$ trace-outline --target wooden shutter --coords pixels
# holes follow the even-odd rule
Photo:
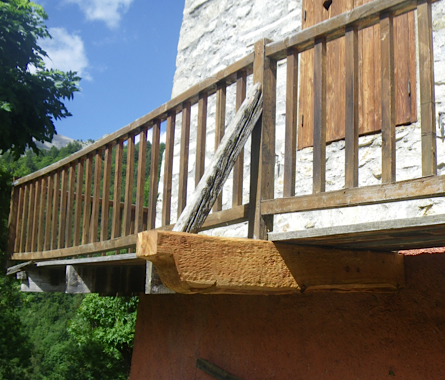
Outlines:
[[[381,91],[380,64],[380,37],[379,24],[359,31],[359,130],[361,135],[381,130],[381,104],[380,95]],[[398,125],[409,124],[417,120],[416,107],[416,72],[414,22],[414,14],[411,12],[395,18],[394,24],[395,44],[396,123]],[[327,43],[327,142],[343,139],[345,135],[345,41],[343,36],[342,38]],[[298,150],[313,145],[313,49],[301,54],[301,73],[299,104],[298,133]],[[329,10],[324,9],[322,0],[303,0],[302,27],[304,29],[368,2],[370,0],[333,0]]]

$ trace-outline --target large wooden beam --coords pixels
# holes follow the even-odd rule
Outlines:
[[[149,260],[156,266],[163,284],[175,292],[187,294],[200,293],[244,294],[287,294],[315,290],[363,291],[378,290],[395,290],[404,286],[404,269],[403,256],[388,252],[360,251],[334,249],[285,244],[259,240],[217,237],[176,232],[158,231],[147,231],[138,234],[137,257]]]

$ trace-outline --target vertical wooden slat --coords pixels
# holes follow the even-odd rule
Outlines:
[[[94,181],[93,192],[93,199],[91,219],[90,232],[90,242],[98,242],[98,230],[99,216],[100,194],[101,177],[102,163],[102,158],[103,150],[97,150],[95,157]]]
[[[146,164],[147,138],[147,128],[143,128],[140,134],[139,149],[138,161],[137,182],[136,202],[135,219],[135,232],[141,232],[143,227],[143,220],[144,212],[143,214],[144,202],[145,174]]]
[[[285,144],[284,163],[283,186],[283,197],[290,197],[295,195],[296,167],[296,154],[297,132],[297,116],[298,80],[298,51],[295,49],[289,49],[287,53],[286,106]]]
[[[242,204],[243,198],[243,180],[244,158],[244,148],[243,148],[233,168],[233,182],[232,203],[232,207],[234,207]],[[240,108],[246,96],[246,71],[243,70],[237,73],[236,92],[236,112]]]
[[[204,172],[205,168],[206,139],[207,110],[207,93],[199,93],[198,109],[197,132],[196,152],[195,169],[195,187],[197,186]]]
[[[33,215],[32,230],[31,251],[34,252],[36,251],[37,243],[38,228],[39,216],[39,211],[40,189],[40,180],[36,179],[34,183],[34,196],[32,200],[33,204]]]
[[[59,250],[65,246],[66,219],[67,195],[67,176],[68,178],[67,168],[63,168],[61,172],[61,197],[60,201],[59,224],[58,247]]]
[[[215,133],[215,138],[214,151],[216,151],[224,135],[225,129],[226,100],[226,85],[225,80],[217,84],[216,98]],[[213,208],[213,212],[216,212],[222,210],[222,190],[214,204]]]
[[[133,187],[134,165],[135,143],[135,137],[134,135],[128,138],[127,153],[127,163],[126,178],[125,195],[124,204],[123,227],[123,231],[122,235],[126,236],[130,234],[131,222],[132,196]]]
[[[419,67],[420,97],[421,117],[422,165],[422,176],[437,175],[436,140],[435,99],[434,65],[432,28],[432,22],[431,3],[427,0],[421,0],[418,5],[417,11],[418,27]]]
[[[149,197],[148,214],[147,229],[149,230],[155,228],[156,212],[156,206],[158,190],[158,178],[159,156],[160,132],[160,121],[157,119],[153,125],[152,132],[151,162],[150,173],[150,186]]]
[[[73,226],[73,217],[74,199],[75,193],[74,195],[75,183],[75,164],[71,164],[69,169],[68,186],[67,212],[66,217],[66,221],[65,244],[65,249],[71,246]]]
[[[101,229],[100,240],[104,241],[108,239],[109,212],[110,185],[111,175],[112,151],[113,148],[111,144],[107,146],[105,151],[104,162],[104,174],[103,183],[102,200]]]
[[[188,168],[189,150],[190,128],[190,117],[191,105],[189,102],[183,103],[182,114],[181,142],[180,145],[180,166],[179,179],[178,202],[178,206],[177,213],[179,217],[186,205],[187,197],[187,186]]]
[[[89,242],[90,225],[91,205],[91,192],[92,182],[93,160],[94,156],[91,154],[86,158],[85,167],[85,181],[84,204],[83,213],[82,236],[82,244],[85,244]]]
[[[358,187],[358,130],[359,126],[358,113],[359,107],[358,100],[359,96],[358,85],[358,71],[359,67],[358,52],[358,32],[357,27],[347,27],[345,38],[346,87],[345,132],[345,187],[348,188]]]
[[[45,176],[41,179],[39,205],[39,214],[38,227],[37,246],[36,251],[43,251],[43,246],[45,231],[45,212],[47,188],[47,177]]]
[[[21,185],[18,191],[19,199],[17,214],[18,212],[18,218],[16,226],[15,236],[15,240],[13,248],[13,252],[20,252],[21,242],[21,231],[24,229],[23,226],[24,221],[23,216],[24,192],[24,187],[25,186]],[[16,188],[15,185],[14,188]]]
[[[267,232],[273,230],[273,216],[261,216],[261,200],[266,199],[272,199],[274,195],[275,139],[276,95],[276,62],[266,57],[265,52],[265,45],[270,41],[265,38],[255,43],[255,55],[253,79],[254,83],[261,82],[263,93],[263,113],[253,131],[252,136],[251,161],[251,183],[250,187],[249,228],[248,236],[258,239],[267,239]]]
[[[120,207],[121,197],[122,166],[123,160],[123,141],[119,141],[116,146],[115,159],[115,174],[114,183],[113,206],[112,226],[111,237],[114,238],[119,237],[121,233],[121,211]]]
[[[84,180],[83,179],[85,159],[80,159],[77,165],[77,169],[76,192],[76,200],[74,220],[74,227],[73,246],[78,246],[80,242],[81,225],[82,203],[82,196],[83,184]]]
[[[381,103],[382,125],[382,183],[387,183],[394,182],[396,178],[395,135],[395,95],[394,72],[394,44],[393,21],[393,15],[390,13],[385,13],[380,16],[381,61]]]
[[[33,214],[35,203],[35,198],[34,200],[35,192],[35,182],[31,182],[30,184],[29,195],[28,212],[26,237],[26,252],[31,252],[32,250],[32,232],[33,228],[34,212]]]
[[[51,221],[52,211],[53,201],[52,203],[54,190],[53,189],[54,186],[53,177],[50,173],[47,178],[47,186],[46,209],[45,232],[43,250],[50,250],[51,228]]]
[[[20,190],[16,186],[12,186],[11,192],[10,211],[8,221],[8,238],[7,253],[10,254],[14,253],[14,248],[16,244],[16,235],[19,218],[19,196]]]
[[[171,206],[172,182],[173,159],[174,147],[174,139],[175,129],[176,113],[172,112],[167,117],[166,140],[165,151],[164,155],[165,159],[164,168],[163,200],[162,215],[162,225],[164,226],[170,224]]]
[[[51,236],[51,242],[50,249],[56,249],[57,245],[57,238],[58,216],[59,210],[60,188],[60,175],[59,171],[54,173],[53,182],[54,186],[53,195],[52,215]]]
[[[327,108],[326,98],[326,38],[320,38],[315,41],[314,52],[314,85],[313,89],[314,95],[314,129],[313,134],[314,138],[313,159],[313,193],[325,192],[326,157],[326,106]]]
[[[26,184],[25,183],[24,196],[23,210],[22,217],[21,236],[20,241],[20,252],[25,252],[26,246],[27,228],[28,215],[29,203],[30,183]]]
[[[156,218],[156,202],[158,198],[158,178],[159,170],[158,172],[159,162],[159,142],[161,131],[161,122],[157,119],[153,125],[153,132],[151,146],[151,155],[150,178],[150,192],[148,200],[148,212],[147,229],[151,230],[155,228]]]

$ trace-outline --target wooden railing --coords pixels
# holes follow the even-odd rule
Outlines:
[[[377,0],[304,30],[279,42],[258,41],[255,45],[255,51],[129,125],[59,162],[16,181],[13,187],[9,228],[9,249],[14,260],[40,259],[98,253],[135,248],[137,232],[155,228],[157,193],[162,192],[161,228],[171,228],[172,196],[178,201],[178,215],[187,203],[191,107],[198,106],[195,166],[195,184],[199,181],[204,171],[206,139],[207,105],[209,96],[216,94],[215,146],[223,137],[226,114],[226,88],[233,84],[236,88],[234,101],[237,109],[245,98],[247,78],[253,75],[253,82],[261,81],[263,90],[263,115],[251,136],[250,199],[248,204],[242,204],[243,186],[243,161],[242,154],[233,170],[232,207],[223,211],[221,200],[217,201],[205,224],[205,229],[249,220],[249,237],[265,239],[268,231],[273,231],[273,214],[341,207],[445,195],[444,178],[436,176],[436,151],[431,6],[429,1],[397,0]],[[396,183],[395,166],[394,35],[393,17],[417,9],[418,23],[419,69],[422,141],[422,178]],[[382,184],[358,188],[358,31],[380,23],[381,36],[382,114]],[[325,192],[326,159],[326,42],[345,36],[346,96],[345,187],[341,190]],[[314,49],[314,115],[313,194],[295,196],[296,167],[298,66],[299,54],[309,49]],[[283,198],[274,199],[276,86],[277,62],[287,61],[286,117]],[[163,183],[158,183],[160,132],[162,123],[166,124]],[[145,200],[147,134],[152,129],[149,195]],[[179,185],[177,189],[172,188],[174,153],[180,156]],[[180,152],[174,152],[176,120],[181,115]]]

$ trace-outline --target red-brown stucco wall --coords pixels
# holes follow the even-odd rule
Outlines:
[[[131,376],[131,380],[166,379],[209,379],[213,378],[195,367],[196,358],[202,358],[243,379],[445,379],[445,254],[423,255],[405,257],[406,273],[406,288],[392,294],[372,293],[317,293],[288,296],[164,295],[141,296],[138,313]]]

